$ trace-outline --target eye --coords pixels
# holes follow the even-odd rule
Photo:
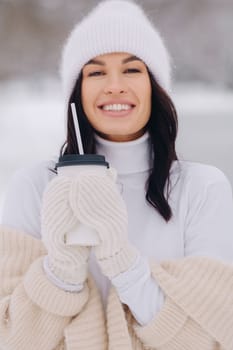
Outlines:
[[[104,74],[102,71],[93,71],[95,72],[91,72],[87,75],[90,77],[94,76],[98,76]]]
[[[125,72],[128,73],[138,73],[142,72],[138,69],[134,68],[128,68],[130,69],[126,69]]]

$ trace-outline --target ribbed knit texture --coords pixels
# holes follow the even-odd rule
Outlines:
[[[78,285],[82,283],[86,280],[88,264],[87,265],[90,252],[90,248],[82,246],[69,246],[65,244],[65,234],[77,227],[78,225],[78,221],[74,215],[69,203],[69,193],[71,189],[71,179],[59,175],[48,184],[43,194],[41,214],[41,229],[42,239],[48,251],[48,259],[46,259],[47,267],[49,266],[53,274],[61,280],[68,284],[74,285]]]
[[[52,285],[46,277],[43,271],[41,262],[46,252],[41,242],[23,233],[1,227],[0,232],[0,271],[1,275],[0,296],[0,348],[7,350],[72,350],[76,349],[85,350],[192,350],[233,350],[233,266],[206,257],[191,257],[151,264],[152,274],[156,279],[167,296],[164,307],[154,320],[144,327],[139,326],[132,316],[127,307],[123,307],[114,289],[110,291],[107,308],[107,325],[105,321],[99,294],[90,275],[82,293],[73,293],[65,292]]]
[[[28,235],[5,227],[0,227],[0,276],[1,280],[0,289],[0,349],[9,350],[74,350],[79,349],[106,350],[106,335],[104,315],[99,293],[90,275],[82,292],[78,293],[65,292],[52,284],[48,279],[43,270],[42,261],[46,251],[42,243]]]
[[[97,231],[102,242],[94,248],[95,253],[103,274],[111,278],[129,269],[134,262],[138,254],[136,248],[129,243],[128,238],[128,219],[126,205],[112,177],[112,173],[107,171],[107,176],[95,175],[80,175],[78,179],[72,181],[72,189],[70,192],[70,201],[72,209],[81,223],[90,227]]]
[[[143,60],[159,83],[166,91],[170,91],[170,82],[171,78],[170,65],[170,57],[160,34],[141,8],[137,4],[130,1],[113,0],[111,1],[102,1],[85,17],[74,28],[67,39],[63,50],[60,70],[61,74],[65,99],[67,103],[75,83],[84,65],[91,59],[99,55],[115,52],[125,52],[136,56]]]

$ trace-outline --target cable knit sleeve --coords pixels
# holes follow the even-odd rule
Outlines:
[[[210,258],[198,257],[189,257],[171,261],[165,261],[159,264],[155,263],[151,265],[152,273],[155,278],[164,292],[166,297],[164,305],[157,317],[144,327],[140,326],[135,320],[127,308],[123,307],[114,288],[110,291],[107,310],[109,341],[109,348],[125,350],[143,350],[147,349],[174,350],[186,349],[193,350],[232,350],[233,346],[233,296],[232,292],[233,284],[233,265],[224,263]]]
[[[17,349],[22,350],[29,349],[48,350],[55,349],[62,340],[64,336],[64,330],[74,316],[77,316],[87,302],[89,294],[89,289],[87,284],[82,292],[78,293],[67,293],[53,285],[46,277],[42,267],[42,257],[46,252],[41,242],[29,236],[11,229],[1,226],[0,233],[0,273],[1,277],[0,294],[0,347],[9,350]]]
[[[144,327],[140,327],[135,321],[133,327],[135,332],[144,345],[165,350],[172,349],[188,348],[190,350],[200,349],[207,350],[217,349],[217,344],[222,345],[218,349],[229,350],[233,348],[233,296],[232,292],[233,284],[233,265],[224,263],[210,258],[198,257],[189,257],[175,261],[168,261],[161,264],[153,264],[152,269],[152,273],[167,297],[163,308],[157,318]]]

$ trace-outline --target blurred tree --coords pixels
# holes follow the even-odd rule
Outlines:
[[[143,0],[142,4],[151,19],[160,30],[168,46],[173,58],[174,74],[175,79],[179,81],[200,81],[214,85],[233,88],[232,74],[233,70],[233,46],[231,45],[233,29],[233,0]],[[85,0],[81,1],[72,0],[18,0],[0,0],[0,39],[1,53],[0,80],[12,79],[18,77],[27,77],[45,75],[57,75],[62,45],[70,30],[77,21],[85,15],[92,6],[98,3],[98,1]]]

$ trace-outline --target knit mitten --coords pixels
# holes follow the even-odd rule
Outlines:
[[[70,203],[73,210],[78,219],[81,223],[90,227],[98,233],[101,243],[93,248],[103,274],[111,278],[129,269],[135,261],[138,254],[136,248],[132,246],[128,240],[128,218],[126,206],[123,199],[120,194],[114,179],[112,169],[106,169],[106,176],[95,174],[83,174],[77,179],[73,181],[73,188],[71,192]]]
[[[48,184],[43,194],[41,217],[42,221],[41,234],[42,232],[42,240],[48,251],[48,255],[46,258],[47,265],[53,275],[66,284],[71,285],[80,285],[86,280],[90,248],[76,245],[70,246],[65,244],[65,235],[72,230],[78,225],[78,221],[71,208],[69,202],[69,197],[72,179],[61,176],[58,176]]]

